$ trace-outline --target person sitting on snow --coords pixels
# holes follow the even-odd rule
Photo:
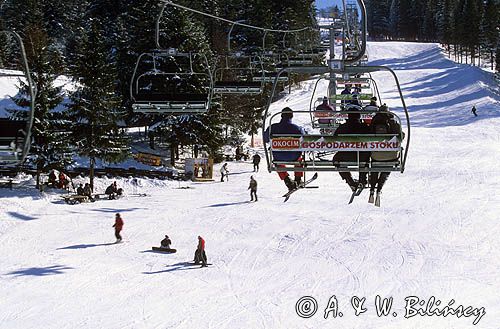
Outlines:
[[[170,246],[172,242],[171,241],[169,237],[167,236],[169,235],[165,235],[165,237],[161,242],[161,247],[166,249],[170,249]]]
[[[121,188],[117,188],[117,184],[115,180],[111,185],[106,188],[105,193],[105,194],[109,195],[109,200],[116,199],[116,195],[121,196],[123,192],[123,189]]]
[[[77,193],[77,195],[82,196],[84,196],[84,191],[83,184],[79,184],[79,185],[76,191]]]

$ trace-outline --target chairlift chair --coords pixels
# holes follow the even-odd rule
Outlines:
[[[213,73],[214,78],[214,82],[212,90],[213,94],[234,94],[257,95],[262,93],[264,89],[265,75],[265,71],[263,66],[262,59],[258,56],[248,56],[238,52],[229,55],[221,56],[218,61],[218,64]]]
[[[27,100],[27,104],[29,104],[29,108],[26,112],[26,116],[22,120],[6,119],[0,119],[0,164],[5,165],[18,165],[24,162],[29,152],[31,144],[31,132],[34,119],[36,90],[32,79],[22,39],[16,32],[10,31],[0,31],[1,33],[6,35],[16,43],[18,48],[18,54],[19,64],[12,67],[4,67],[0,69],[0,79],[5,78],[14,78],[23,79],[27,86],[29,100]]]
[[[211,99],[211,94],[210,90],[213,83],[211,71],[206,56],[198,53],[184,53],[171,48],[166,50],[157,50],[141,54],[138,59],[133,73],[130,88],[130,93],[133,103],[132,108],[134,112],[143,113],[171,113],[188,114],[205,113],[209,110]]]
[[[377,135],[364,134],[360,135],[352,134],[348,135],[334,136],[329,132],[320,132],[302,136],[273,134],[270,127],[270,142],[265,148],[265,153],[269,171],[312,171],[371,172],[404,171],[410,139],[410,127],[408,111],[405,104],[398,79],[394,72],[389,68],[381,66],[360,67],[354,66],[346,66],[334,73],[343,74],[362,75],[370,72],[387,71],[391,73],[396,83],[405,115],[406,133],[403,135],[403,126],[400,118],[396,113],[390,112],[401,127],[401,131],[397,134]],[[390,151],[398,152],[397,160],[389,162],[372,161],[364,162],[360,160],[359,152],[381,152]],[[278,75],[286,71],[299,73],[318,74],[322,75],[331,72],[329,67],[289,67],[281,70]],[[273,152],[285,152],[287,151],[299,151],[304,152],[301,161],[284,162],[273,160]],[[336,111],[331,117],[338,125],[351,113],[359,113],[363,116],[372,116],[376,111],[365,111],[361,109],[353,110]],[[272,98],[276,90],[277,83],[275,82],[272,93],[263,117],[263,132],[273,124],[280,113],[274,114],[267,120]],[[349,152],[356,152],[357,161],[349,162],[333,163],[333,155],[338,151]],[[294,114],[300,114],[312,116],[311,109],[294,111]],[[406,143],[403,148],[403,137],[405,136]],[[313,128],[322,128],[318,126]]]

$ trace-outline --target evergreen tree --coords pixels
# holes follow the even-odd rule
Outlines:
[[[448,50],[452,40],[453,33],[452,28],[452,14],[453,10],[452,5],[452,0],[440,0],[437,7],[437,36],[440,41],[448,46]]]
[[[423,40],[428,41],[435,41],[437,38],[436,29],[437,31],[437,4],[436,0],[428,0],[427,3],[425,12],[423,20],[423,25],[421,31],[421,36]]]
[[[74,123],[72,138],[78,154],[89,158],[90,176],[90,184],[93,189],[94,171],[97,158],[110,162],[119,162],[127,156],[129,151],[123,132],[117,125],[123,114],[123,109],[120,108],[120,101],[116,94],[116,75],[115,63],[110,47],[106,44],[104,26],[98,18],[88,17],[88,23],[78,41],[79,45],[78,52],[75,56],[76,60],[71,69],[77,88],[70,96],[71,102],[69,106],[69,112]]]
[[[392,37],[399,38],[401,35],[401,29],[400,4],[400,0],[392,0],[390,8],[390,14],[389,18],[390,30]]]
[[[500,5],[494,0],[487,0],[484,6],[483,15],[481,23],[481,46],[490,54],[491,69],[493,69],[495,52],[499,41],[499,32],[497,29],[500,23]]]

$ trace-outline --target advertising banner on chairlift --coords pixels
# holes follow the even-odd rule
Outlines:
[[[359,136],[340,137],[336,136],[320,136],[308,135],[310,136],[296,137],[283,137],[273,138],[271,142],[271,147],[272,151],[300,151],[304,152],[313,151],[319,152],[330,151],[400,151],[401,147],[400,141],[395,136],[389,139],[387,137]]]

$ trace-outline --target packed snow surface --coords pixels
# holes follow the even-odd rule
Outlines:
[[[367,191],[348,206],[350,190],[337,174],[321,172],[315,183],[319,188],[298,191],[284,204],[281,196],[287,190],[275,173],[268,173],[263,162],[259,173],[253,173],[251,163],[229,162],[230,181],[205,183],[120,179],[117,184],[125,188],[126,196],[118,200],[70,205],[63,203],[57,191],[49,190],[41,194],[28,185],[34,182],[28,178],[12,191],[0,189],[0,328],[121,328],[469,328],[498,329],[500,321],[500,200],[499,185],[500,141],[499,94],[490,75],[476,68],[455,63],[445,58],[436,44],[396,43],[371,43],[369,49],[371,63],[393,67],[399,78],[411,118],[411,143],[405,173],[392,173],[384,189],[380,209],[367,203]],[[441,308],[454,300],[453,308],[462,305],[477,311],[483,307],[486,313],[474,327],[475,315],[469,317],[417,316],[404,318],[407,296],[416,296],[427,302],[433,296],[441,301]],[[275,111],[287,105],[296,110],[308,108],[314,80],[310,80],[272,106]],[[396,113],[401,114],[402,106],[389,75],[378,74],[382,98]],[[296,303],[302,296],[313,296],[318,302],[318,312],[310,318],[300,318],[296,312]],[[209,267],[190,266],[199,234],[205,238]],[[377,295],[383,298],[394,297],[389,316],[377,316],[374,302]],[[170,235],[176,254],[152,253],[150,247],[158,245],[165,234]],[[124,219],[123,243],[114,245],[113,222],[118,211]],[[334,294],[343,316],[324,318],[326,305]],[[355,317],[351,301],[352,296],[366,297],[366,312]],[[251,174],[259,181],[258,202],[250,204],[248,187]],[[97,189],[102,192],[112,179],[97,179]],[[475,104],[479,115],[475,118],[469,111]]]

